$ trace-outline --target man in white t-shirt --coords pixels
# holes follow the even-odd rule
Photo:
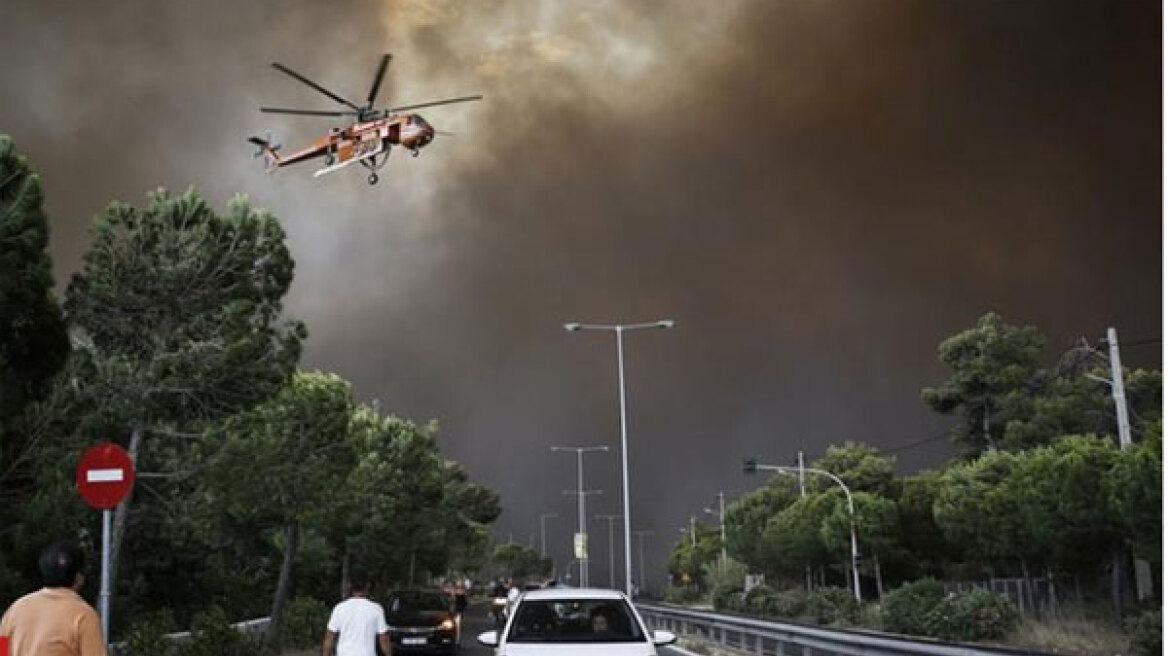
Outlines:
[[[389,631],[382,606],[368,598],[371,587],[368,583],[362,582],[351,585],[351,596],[335,606],[328,621],[322,652],[322,656],[333,656],[335,651],[336,656],[376,656],[376,644],[379,643],[384,656],[392,656],[393,652]]]

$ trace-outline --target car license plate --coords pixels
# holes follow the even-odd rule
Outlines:
[[[424,637],[402,637],[402,645],[425,645],[428,640]]]

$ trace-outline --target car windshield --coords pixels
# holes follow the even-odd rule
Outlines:
[[[435,592],[409,592],[393,595],[387,605],[389,613],[400,613],[426,611],[444,611],[449,609],[449,604],[443,594]]]
[[[507,637],[507,642],[520,643],[605,643],[646,642],[642,630],[625,601],[618,599],[573,599],[569,600],[524,600],[519,606]]]

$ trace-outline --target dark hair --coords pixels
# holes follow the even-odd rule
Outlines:
[[[63,540],[54,543],[45,548],[40,555],[38,564],[42,579],[42,584],[46,587],[72,587],[76,579],[77,574],[83,571],[85,563],[85,554],[73,541]]]

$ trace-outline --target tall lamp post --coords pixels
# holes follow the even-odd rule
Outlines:
[[[583,453],[590,452],[608,451],[608,446],[591,446],[587,447],[575,446],[554,446],[550,447],[553,452],[575,452],[577,457],[577,472],[578,483],[577,492],[565,491],[566,494],[578,494],[578,540],[582,541],[582,552],[575,555],[580,559],[580,585],[585,588],[588,584],[588,568],[587,537],[585,502],[586,494],[599,494],[599,491],[585,491],[583,480]]]
[[[584,330],[597,330],[614,332],[616,336],[619,390],[620,400],[622,474],[624,541],[625,563],[631,562],[631,518],[629,492],[629,478],[625,381],[623,345],[623,334],[629,331],[649,329],[669,329],[674,327],[675,323],[672,319],[664,319],[659,321],[633,324],[594,324],[568,323],[564,324],[565,331],[574,332]],[[625,577],[625,591],[628,596],[632,594],[631,568],[626,566]]]
[[[615,589],[615,579],[616,563],[614,549],[614,541],[613,536],[614,520],[621,519],[622,515],[600,514],[593,517],[599,520],[603,519],[608,521],[609,529],[610,580],[609,585],[610,589]]]
[[[719,501],[719,509],[715,511],[709,508],[704,508],[704,512],[711,515],[717,514],[719,520],[722,546],[721,551],[721,558],[724,563],[727,559],[726,537],[724,492],[720,490],[717,496]]]
[[[745,458],[743,464],[744,473],[752,474],[759,470],[772,471],[788,475],[797,475],[801,476],[803,472],[815,473],[829,477],[843,489],[847,500],[850,520],[851,562],[852,576],[854,587],[854,595],[858,603],[862,601],[858,571],[858,552],[854,503],[849,489],[839,477],[827,471],[813,468],[769,465],[759,464],[755,458]]]
[[[540,551],[541,557],[546,557],[546,533],[545,520],[551,518],[558,518],[558,514],[554,513],[542,513],[540,516],[540,543],[541,549]]]

